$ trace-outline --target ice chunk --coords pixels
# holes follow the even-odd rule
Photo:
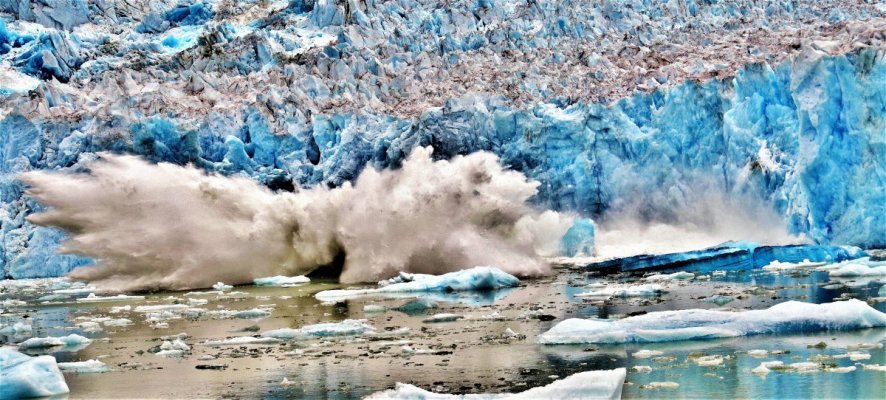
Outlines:
[[[101,373],[110,371],[110,369],[104,362],[92,359],[91,360],[76,362],[68,362],[58,363],[58,367],[64,372],[83,373]]]
[[[387,308],[381,305],[373,304],[365,304],[363,307],[363,311],[367,313],[382,313],[388,310],[387,309]]]
[[[607,286],[603,288],[580,293],[575,295],[577,297],[599,297],[603,298],[618,297],[631,297],[654,296],[661,294],[664,290],[659,284],[644,284],[642,285],[627,285],[619,286],[617,285]]]
[[[441,275],[431,275],[402,273],[397,277],[387,281],[380,282],[381,287],[372,289],[350,289],[322,291],[314,295],[318,300],[328,302],[369,295],[378,295],[429,292],[478,291],[512,287],[519,285],[519,279],[494,267],[485,266],[472,268],[453,272]]]
[[[298,329],[286,328],[267,331],[261,336],[272,338],[286,340],[304,340],[316,338],[343,336],[354,336],[369,332],[374,331],[373,327],[365,323],[367,320],[346,320],[339,322],[323,323],[308,325]]]
[[[242,337],[237,337],[219,340],[211,340],[203,342],[202,345],[212,347],[231,346],[265,344],[277,344],[282,342],[282,340],[270,337],[240,336]]]
[[[64,337],[45,337],[31,338],[23,342],[18,345],[20,349],[28,349],[45,348],[61,346],[68,347],[74,347],[91,344],[92,340],[76,334],[72,334]]]
[[[225,291],[230,290],[234,287],[221,282],[218,282],[212,286],[213,289],[219,291]]]
[[[142,300],[146,297],[142,296],[138,296],[128,295],[121,294],[113,296],[97,296],[93,293],[91,293],[86,297],[77,299],[76,302],[104,302],[117,301],[138,300]]]
[[[686,310],[653,312],[616,321],[595,319],[570,319],[561,322],[539,336],[539,342],[544,344],[657,342],[722,338],[769,333],[809,332],[831,330],[847,330],[886,326],[886,314],[876,310],[864,302],[853,299],[847,301],[822,304],[814,304],[791,301],[772,306],[768,309],[736,312],[694,309]]]
[[[648,350],[644,349],[635,352],[631,355],[635,358],[648,358],[662,355],[663,353],[662,351],[652,350]]]
[[[256,286],[291,286],[309,283],[310,279],[304,276],[297,276],[291,277],[281,276],[277,276],[253,279]]]
[[[649,281],[661,281],[684,280],[691,280],[695,278],[695,274],[689,272],[682,271],[669,274],[656,274],[645,277],[644,280]]]
[[[591,399],[620,399],[626,373],[626,368],[610,370],[580,372],[542,387],[533,388],[523,392],[514,394],[467,394],[463,395],[443,394],[430,392],[409,384],[397,383],[394,389],[379,392],[369,396],[365,400],[403,400],[407,399],[468,400],[489,400],[493,399],[508,400],[532,400]]]
[[[641,389],[675,389],[679,387],[679,383],[668,381],[661,382],[658,381],[654,382],[650,382],[649,384],[641,385]]]
[[[69,393],[68,387],[54,357],[46,356],[31,357],[4,346],[0,351],[0,398],[11,399],[54,396]]]
[[[782,271],[814,267],[818,267],[826,264],[826,262],[812,262],[805,258],[802,262],[796,263],[773,261],[769,264],[763,267],[762,269],[768,271]]]
[[[423,322],[427,323],[431,323],[452,322],[464,318],[464,316],[448,313],[438,313],[440,314],[435,314],[427,318],[423,319],[422,323]]]

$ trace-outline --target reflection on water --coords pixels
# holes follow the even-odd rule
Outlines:
[[[80,351],[48,350],[60,361],[100,359],[114,369],[104,374],[65,374],[74,397],[132,398],[137,397],[185,398],[189,397],[358,398],[405,381],[430,390],[453,393],[518,392],[580,371],[629,367],[624,398],[769,398],[782,397],[875,398],[886,392],[886,373],[862,368],[862,364],[886,364],[883,346],[886,329],[797,335],[759,336],[721,340],[621,345],[542,346],[535,343],[536,336],[568,317],[619,318],[637,313],[690,308],[721,308],[707,298],[718,295],[730,299],[722,308],[760,309],[791,299],[819,303],[851,298],[872,299],[882,285],[877,280],[830,281],[826,272],[808,271],[790,274],[736,271],[691,281],[662,283],[668,293],[656,297],[620,298],[604,301],[574,297],[594,282],[635,282],[632,276],[597,277],[577,270],[561,270],[556,278],[529,281],[517,289],[479,294],[435,294],[422,296],[439,306],[408,314],[393,310],[415,298],[366,297],[325,305],[312,298],[315,292],[339,287],[326,281],[290,288],[235,287],[240,294],[212,294],[158,293],[136,301],[80,304],[73,302],[46,305],[36,301],[45,291],[23,295],[8,289],[0,293],[0,300],[15,298],[28,300],[28,305],[5,307],[0,324],[28,321],[33,327],[32,336],[63,336],[74,332],[96,340]],[[258,334],[267,330],[357,318],[364,319],[380,333],[390,333],[390,338],[339,338],[264,345],[213,347],[199,345],[203,341]],[[137,305],[188,304],[206,311],[201,314],[183,314],[164,321],[169,327],[148,323],[149,314],[135,311]],[[154,355],[164,335],[187,333],[192,352],[181,359]],[[783,361],[785,365],[813,360],[824,369],[808,373],[775,371],[763,376],[750,372],[764,361]],[[207,311],[246,310],[262,307],[273,310],[270,316],[259,320],[222,318]],[[106,318],[129,318],[135,324],[125,327],[103,326],[100,332],[83,332],[76,323]],[[466,318],[453,322],[426,324],[421,320],[434,313],[454,313]],[[649,389],[651,382],[677,382],[680,387]],[[387,312],[365,313],[363,307],[368,304],[384,306]],[[856,370],[837,374],[826,369],[855,366]],[[643,358],[634,354],[640,349],[662,353]],[[853,350],[869,358],[852,360],[846,354]],[[508,328],[524,336],[508,339],[503,334]],[[112,313],[112,307],[131,305],[131,310]],[[873,301],[874,308],[886,312],[886,303]],[[754,357],[747,352],[766,349],[767,355]],[[7,335],[0,337],[5,343],[21,340]],[[860,343],[875,344],[862,349],[849,350]],[[285,377],[292,384],[280,385]]]

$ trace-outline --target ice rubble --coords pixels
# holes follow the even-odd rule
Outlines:
[[[516,394],[469,394],[461,395],[445,394],[430,392],[409,384],[397,383],[394,389],[376,393],[367,397],[366,400],[379,400],[418,399],[455,400],[460,399],[471,400],[487,400],[500,399],[515,400],[519,399],[534,400],[548,399],[552,400],[567,399],[620,399],[626,375],[626,369],[621,368],[612,370],[592,371],[580,372],[542,387],[533,388]]]
[[[110,150],[250,177],[274,189],[344,184],[366,167],[396,166],[416,145],[432,145],[441,159],[485,149],[498,154],[505,164],[541,182],[538,204],[598,216],[628,201],[666,220],[710,190],[759,196],[796,231],[818,241],[871,246],[886,243],[882,174],[883,147],[874,145],[881,135],[885,66],[882,49],[883,9],[863,2],[764,4],[743,0],[678,4],[658,1],[550,2],[401,1],[348,5],[338,2],[208,2],[182,7],[139,0],[93,8],[80,1],[1,3],[0,56],[15,72],[41,80],[33,90],[5,94],[0,111],[0,263],[5,277],[59,276],[91,260],[55,252],[64,234],[30,224],[25,218],[40,207],[27,198],[16,174],[35,169],[79,170],[101,150]],[[564,241],[563,249],[587,254],[589,246]],[[576,236],[592,237],[590,225]]]
[[[1,347],[0,352],[0,398],[9,399],[56,396],[69,393],[68,387],[54,357],[46,355],[46,356],[31,357],[7,347]]]
[[[315,296],[319,301],[329,302],[370,295],[392,295],[430,292],[440,292],[485,291],[519,286],[519,279],[494,267],[486,266],[481,266],[439,275],[415,274],[402,272],[396,277],[386,281],[381,281],[378,288],[329,290],[318,292]]]
[[[75,362],[66,362],[58,363],[59,369],[64,372],[81,373],[101,373],[110,371],[110,368],[104,363],[98,360],[92,359],[91,360]]]
[[[310,282],[310,279],[304,276],[296,276],[292,277],[280,276],[269,277],[253,279],[256,286],[290,286],[302,284]]]
[[[697,309],[655,312],[618,320],[582,319],[569,319],[561,322],[539,336],[538,341],[545,344],[608,343],[640,343],[725,338],[749,335],[859,329],[878,327],[886,327],[886,314],[876,310],[863,301],[853,299],[849,301],[820,304],[815,304],[792,301],[784,302],[763,310],[739,311],[718,311]]]

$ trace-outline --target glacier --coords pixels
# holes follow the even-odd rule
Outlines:
[[[26,218],[44,208],[26,195],[19,173],[36,170],[81,172],[102,151],[137,154],[151,160],[193,165],[227,175],[246,176],[274,190],[342,186],[366,168],[398,167],[414,147],[431,146],[439,160],[483,150],[498,154],[504,165],[542,183],[533,201],[540,207],[589,216],[563,239],[561,252],[570,255],[592,255],[593,223],[626,208],[643,210],[643,218],[675,222],[710,192],[759,200],[794,232],[820,244],[852,245],[866,248],[886,245],[886,123],[886,65],[882,43],[886,10],[879,4],[846,1],[782,3],[735,0],[716,2],[615,0],[599,2],[445,1],[357,1],[225,2],[4,0],[0,4],[0,262],[3,278],[57,277],[93,260],[57,251],[66,234],[57,229],[32,225]]]

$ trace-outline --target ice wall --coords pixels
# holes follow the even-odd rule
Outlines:
[[[17,174],[36,169],[80,171],[100,151],[122,152],[249,177],[277,191],[320,185],[336,187],[354,179],[365,167],[395,167],[416,146],[432,146],[438,159],[485,149],[499,155],[503,164],[542,183],[533,201],[541,207],[573,211],[605,221],[607,216],[640,209],[639,218],[677,223],[720,199],[751,199],[784,220],[792,233],[804,234],[816,242],[870,246],[886,245],[886,123],[886,68],[882,33],[886,9],[877,4],[850,2],[819,3],[691,2],[453,2],[319,1],[218,3],[146,1],[97,3],[44,0],[0,3],[0,75],[0,87],[12,73],[41,80],[34,89],[0,91],[0,261],[6,277],[52,276],[90,261],[54,252],[63,234],[24,221],[41,206],[25,196]]]

